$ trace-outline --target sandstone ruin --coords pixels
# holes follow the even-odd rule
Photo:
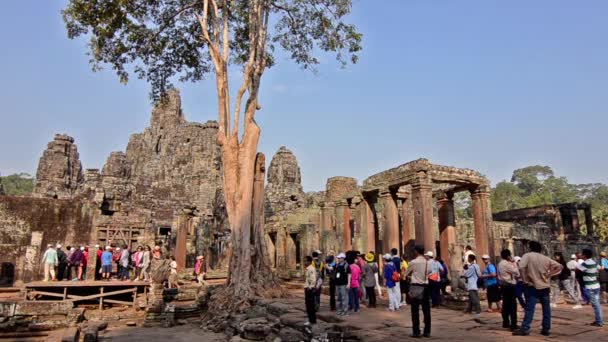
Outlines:
[[[41,273],[39,259],[47,243],[80,244],[159,245],[175,256],[182,267],[192,267],[197,255],[205,254],[209,270],[225,276],[230,229],[227,222],[222,190],[222,155],[217,141],[218,125],[214,120],[201,124],[186,121],[179,94],[176,90],[153,108],[149,128],[131,136],[125,152],[112,152],[101,169],[83,169],[74,139],[60,133],[49,143],[40,160],[33,195],[25,197],[0,196],[0,242],[4,248],[0,252],[0,258],[16,271],[10,281],[26,282],[37,279]],[[301,185],[302,175],[295,155],[285,147],[280,147],[268,167],[264,204],[266,243],[272,264],[279,276],[285,279],[301,276],[303,257],[319,248],[327,254],[350,250],[388,252],[392,247],[407,255],[414,244],[424,245],[426,250],[435,250],[453,272],[459,272],[464,245],[472,244],[479,254],[497,255],[500,249],[509,247],[517,254],[525,253],[525,241],[542,240],[549,250],[558,249],[569,252],[594,245],[589,205],[547,206],[495,214],[492,218],[489,199],[491,183],[477,171],[434,164],[423,158],[370,176],[359,184],[356,179],[342,176],[329,178],[324,192],[305,193]],[[473,221],[455,219],[454,195],[460,192],[469,193],[472,203]],[[587,229],[586,235],[581,234],[577,211],[583,211]]]

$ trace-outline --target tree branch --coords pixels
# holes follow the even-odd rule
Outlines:
[[[199,5],[200,1],[196,1],[194,2],[184,6],[179,9],[169,18],[159,27],[158,31],[154,34],[153,38],[156,39],[164,30],[170,26],[174,19],[184,12],[190,9],[194,8],[198,5]]]

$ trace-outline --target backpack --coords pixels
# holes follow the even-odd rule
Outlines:
[[[401,274],[395,269],[394,265],[390,265],[388,266],[392,268],[391,279],[392,281],[396,283],[399,283],[401,279]]]

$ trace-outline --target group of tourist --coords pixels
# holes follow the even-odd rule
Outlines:
[[[591,325],[601,327],[604,323],[600,303],[608,299],[608,260],[605,252],[601,253],[599,262],[594,261],[592,250],[583,249],[580,254],[573,254],[567,263],[561,252],[555,253],[553,259],[542,254],[542,245],[533,241],[529,243],[529,252],[520,257],[513,255],[507,248],[501,252],[499,264],[495,265],[489,255],[481,255],[482,268],[472,248],[468,245],[465,250],[461,278],[464,282],[468,293],[468,301],[465,313],[474,314],[473,319],[481,323],[481,307],[479,291],[485,288],[488,305],[486,313],[501,312],[503,328],[511,330],[516,337],[529,335],[536,305],[541,302],[543,315],[541,335],[549,336],[551,325],[551,308],[555,308],[563,288],[570,296],[574,304],[573,309],[580,309],[589,303],[593,308],[595,318]],[[360,313],[362,301],[369,308],[377,308],[377,296],[382,296],[383,287],[387,290],[388,311],[398,311],[409,303],[413,328],[412,337],[429,337],[431,333],[431,308],[442,304],[449,278],[447,266],[430,251],[425,251],[421,246],[415,246],[415,257],[408,262],[405,256],[399,257],[397,248],[382,256],[381,265],[374,251],[364,254],[354,251],[339,253],[336,257],[332,253],[323,260],[321,251],[317,250],[305,258],[305,301],[308,320],[307,325],[316,324],[316,313],[320,307],[320,296],[324,283],[328,281],[330,309],[340,316]],[[518,326],[517,308],[518,304],[525,310],[523,319]],[[424,327],[421,332],[420,310],[422,310]]]
[[[48,244],[47,249],[43,255],[42,259],[42,263],[44,266],[44,281],[70,280],[75,281],[83,280],[86,276],[86,270],[89,259],[89,246],[66,246],[65,252],[60,243],[55,246]]]
[[[149,246],[139,246],[133,250],[127,244],[121,247],[109,245],[105,246],[95,245],[95,275],[94,280],[103,280],[108,281],[112,279],[123,281],[151,281],[151,267],[154,260],[163,260],[163,252],[159,244],[153,248]],[[61,244],[54,245],[49,244],[42,258],[42,262],[44,266],[44,281],[59,281],[66,280],[79,281],[86,280],[87,268],[89,261],[89,246],[67,247],[64,253]],[[170,272],[167,284],[168,288],[178,288],[178,266],[174,256],[168,257]],[[197,257],[194,272],[197,282],[203,284],[206,276],[206,264],[202,255]]]

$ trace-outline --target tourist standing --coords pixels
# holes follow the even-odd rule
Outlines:
[[[578,267],[578,263],[577,260],[578,258],[576,254],[572,254],[570,258],[570,262],[569,260],[566,265],[569,270],[570,270],[571,274],[572,282],[575,294],[578,299],[579,304],[580,303],[582,299],[582,293],[578,279],[576,271]]]
[[[516,297],[518,302],[522,308],[523,309],[525,309],[526,303],[524,292],[524,285],[523,280],[520,272],[520,275],[515,279],[517,280],[516,285],[515,292],[516,290]],[[513,258],[515,262],[519,270],[519,263],[521,259],[521,257],[520,256],[516,256]]]
[[[581,272],[577,272],[578,268],[578,266],[582,264],[584,260],[581,253],[577,253],[576,258],[577,256],[577,263],[575,271],[575,277],[579,286],[581,295],[581,299],[583,303],[583,305],[588,305],[590,301],[587,289],[584,285],[584,281]]]
[[[505,248],[501,253],[501,260],[498,265],[498,276],[500,279],[500,285],[502,288],[502,299],[503,303],[502,310],[503,328],[514,331],[518,329],[517,322],[517,313],[516,290],[517,279],[520,275],[518,267],[512,258],[511,251]]]
[[[57,279],[61,281],[65,279],[66,275],[67,260],[67,256],[65,252],[62,249],[62,245],[57,243],[56,250],[58,262],[57,271]]]
[[[134,275],[133,279],[136,281],[140,279],[141,272],[141,268],[140,266],[142,259],[143,254],[143,250],[142,246],[138,246],[135,253],[133,253],[131,257],[132,261],[133,271],[134,269]]]
[[[89,261],[89,247],[88,245],[84,247],[83,253],[82,272],[81,270],[82,274],[81,279],[84,280],[86,279],[86,272]]]
[[[392,261],[391,262],[392,258],[390,254],[383,255],[383,258],[385,263],[384,266],[383,273],[385,281],[385,285],[387,289],[389,304],[388,311],[398,311],[400,306],[400,294],[397,283],[400,278],[400,276]],[[396,273],[398,276],[394,277]]]
[[[400,299],[401,301],[400,306],[406,306],[407,293],[409,292],[409,283],[407,275],[407,270],[409,266],[405,255],[402,255],[402,258],[400,266],[400,273],[401,277],[400,282],[400,293],[401,297]]]
[[[44,267],[44,277],[43,281],[45,282],[52,281],[56,281],[55,268],[58,263],[57,251],[54,249],[52,244],[48,244],[47,249],[44,254],[42,260]]]
[[[178,272],[177,270],[178,266],[176,261],[175,256],[170,256],[170,273],[168,281],[168,288],[179,288],[178,279]]]
[[[555,261],[541,254],[542,248],[541,244],[535,241],[530,241],[529,246],[531,252],[525,254],[522,258],[519,264],[521,274],[525,285],[526,301],[525,315],[520,329],[513,332],[514,336],[525,336],[529,335],[530,326],[533,320],[535,309],[537,302],[541,302],[543,315],[541,335],[550,336],[551,320],[550,293],[550,278],[555,275],[560,273],[562,269],[562,265]]]
[[[441,278],[440,273],[442,270],[441,264],[434,259],[434,253],[431,251],[427,251],[425,255],[427,259],[429,266],[430,273],[428,277],[429,282],[430,298],[431,296],[432,307],[438,307],[441,303]]]
[[[487,312],[494,312],[492,309],[492,304],[496,303],[497,312],[501,312],[501,307],[500,303],[501,299],[500,292],[500,288],[498,284],[497,275],[497,270],[494,264],[490,260],[490,258],[487,254],[482,256],[482,260],[485,264],[485,268],[482,274],[484,281],[487,293],[488,308]]]
[[[375,288],[378,282],[378,267],[374,259],[374,255],[368,252],[365,256],[366,263],[363,269],[363,284],[366,289],[366,293],[368,297],[368,301],[367,308],[376,308],[376,297]]]
[[[582,254],[583,263],[578,265],[578,271],[582,274],[583,283],[589,297],[589,301],[593,308],[595,317],[595,321],[591,325],[598,327],[603,327],[603,318],[602,309],[600,305],[600,285],[598,277],[598,265],[593,258],[593,252],[589,249],[583,249]]]
[[[314,258],[310,256],[306,256],[305,259],[306,272],[305,283],[305,302],[306,310],[308,318],[306,325],[316,324],[316,289],[318,272],[313,263]]]
[[[429,265],[423,254],[425,249],[421,246],[415,246],[416,258],[409,263],[407,274],[410,278],[410,289],[409,294],[410,298],[411,316],[413,327],[413,332],[411,337],[418,338],[421,336],[419,311],[421,306],[424,318],[424,331],[422,336],[426,337],[430,337],[431,331],[431,322],[430,295],[428,285]]]
[[[120,260],[119,260],[121,268],[121,272],[119,276],[120,280],[124,281],[129,280],[129,271],[130,257],[130,253],[127,245],[124,245],[120,256]]]
[[[100,260],[101,258],[102,279],[109,281],[111,274],[112,270],[112,266],[113,256],[111,249],[111,246],[106,246],[105,249],[106,249],[102,254]]]
[[[325,274],[329,280],[329,285],[330,307],[330,311],[336,311],[336,297],[335,274],[335,265],[336,267],[335,257],[331,251],[325,261]]]
[[[354,313],[358,313],[360,310],[360,301],[359,292],[362,269],[356,261],[355,263],[349,265],[348,283],[349,285],[349,307]]]
[[[70,256],[69,260],[68,260],[71,266],[71,271],[72,281],[76,281],[81,280],[82,274],[82,269],[83,255],[82,250],[79,246],[79,248],[73,248],[74,250],[72,254]]]
[[[440,273],[441,281],[440,279],[441,285],[441,293],[444,297],[448,295],[447,291],[447,287],[450,282],[448,269],[447,266],[444,261],[440,258],[436,260],[441,266],[442,267],[442,271]]]
[[[101,257],[103,253],[103,247],[102,247],[99,245],[95,245],[96,250],[97,249],[96,253],[97,259],[96,257],[95,274],[95,280],[99,280],[102,278],[101,261]]]
[[[392,248],[391,251],[391,255],[392,259],[391,260],[393,264],[396,271],[396,272],[400,272],[401,264],[401,259],[398,254],[398,250],[396,248]],[[401,300],[401,296],[400,281],[396,279],[396,288],[395,292],[397,293],[397,298],[400,304]]]
[[[321,260],[322,252],[319,250],[315,250],[312,254],[313,259],[312,263],[317,272],[317,282],[316,287],[318,291],[315,294],[315,298],[316,308],[317,312],[320,308],[320,303],[321,293],[324,277],[324,271],[325,265],[322,259]]]
[[[197,280],[200,285],[204,285],[205,283],[206,271],[206,265],[203,254],[197,257],[197,260],[195,264],[195,268],[194,270],[196,277]]]
[[[335,280],[337,296],[337,315],[346,315],[348,307],[348,265],[345,261],[345,257],[346,257],[344,253],[340,253],[337,257],[338,264],[336,265],[335,276]]]
[[[572,277],[572,273],[568,267],[562,253],[560,252],[554,253],[554,258],[557,262],[561,264],[563,268],[559,275],[554,276],[551,280],[552,291],[553,290],[551,307],[556,309],[558,299],[562,288],[566,290],[575,302],[573,309],[581,309],[580,301],[577,295],[574,290],[573,285],[574,282]]]
[[[465,251],[463,257],[463,264],[467,264],[469,259],[469,255],[475,255],[475,254],[471,246],[469,245],[468,244],[465,248]]]
[[[481,308],[480,303],[479,292],[479,281],[481,277],[481,270],[479,266],[476,262],[476,258],[475,254],[469,254],[467,261],[463,267],[464,271],[463,276],[466,280],[466,285],[469,297],[467,308],[464,313],[473,313],[476,321],[480,322]]]
[[[71,259],[71,257],[75,250],[76,249],[70,246],[67,246],[66,249],[66,271],[65,280],[71,280],[73,275],[72,274],[72,265],[70,261]]]
[[[150,273],[151,261],[152,257],[151,253],[151,249],[150,246],[146,246],[142,258],[142,264],[141,264],[143,280],[148,282],[151,281],[149,271]]]
[[[601,296],[603,298],[602,303],[608,303],[608,260],[606,252],[601,252],[600,255],[599,276]]]

